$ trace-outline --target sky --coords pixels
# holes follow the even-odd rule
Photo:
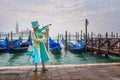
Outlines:
[[[71,34],[75,34],[76,32],[80,32],[82,29],[84,33],[85,31],[85,19],[88,19],[89,24],[88,27],[88,31],[89,33],[93,32],[97,34],[99,33],[104,34],[107,32],[112,33],[110,32],[119,33],[120,35],[120,0],[0,0],[0,32],[7,32],[7,33],[11,31],[15,32],[16,23],[18,20],[18,23],[20,31],[25,29],[28,28],[32,30],[32,27],[31,22],[37,20],[41,28],[43,25],[52,24],[52,26],[50,26],[50,36],[57,36],[58,33],[63,34],[65,34],[65,31],[71,32]]]

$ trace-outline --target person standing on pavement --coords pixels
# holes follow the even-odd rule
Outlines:
[[[51,24],[44,26],[43,27],[39,29],[38,21],[34,21],[32,22],[31,22],[33,30],[32,37],[33,45],[32,43],[31,50],[28,49],[28,50],[27,54],[31,56],[33,64],[34,62],[35,64],[35,70],[33,71],[37,72],[37,64],[41,62],[42,66],[42,71],[46,71],[49,69],[46,69],[45,65],[45,61],[46,63],[49,59],[48,52],[46,49],[46,48],[43,38],[43,32],[45,35],[45,32],[46,34],[49,29],[49,27]]]

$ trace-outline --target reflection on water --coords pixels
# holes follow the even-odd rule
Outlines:
[[[86,53],[83,52],[79,53],[72,53],[69,51],[66,52],[63,48],[61,53],[52,53],[49,51],[50,60],[45,64],[50,65],[55,65],[70,64],[80,64],[95,63],[101,63],[116,62],[120,62],[120,58],[118,57],[111,56],[107,57],[98,55],[95,53],[88,52]],[[23,66],[32,65],[34,64],[30,64],[32,63],[28,60],[29,56],[28,56],[24,53],[8,54],[10,53],[0,53],[0,66],[21,66],[25,65]]]
[[[58,62],[61,62],[62,57],[62,53],[51,53],[53,56],[53,60],[54,58],[56,62],[51,63],[51,64],[55,64],[56,65],[60,63]]]
[[[24,54],[17,53],[15,54],[10,54],[12,55],[8,61],[10,67],[11,65],[12,67],[13,63],[19,63],[17,62],[16,62],[16,58],[17,60],[21,58],[20,57],[24,55]],[[19,60],[21,61],[23,60]]]

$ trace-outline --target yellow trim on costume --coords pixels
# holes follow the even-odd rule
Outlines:
[[[41,48],[39,46],[39,41],[36,40],[38,40],[38,36],[36,36],[36,38],[34,33],[32,33],[32,37],[35,44],[35,48],[37,49]]]
[[[47,53],[48,57],[49,59],[50,57],[47,50],[45,45],[43,41],[43,45],[45,46],[46,55]]]

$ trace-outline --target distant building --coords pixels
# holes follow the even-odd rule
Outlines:
[[[0,34],[4,34],[4,32],[0,32]]]
[[[29,36],[30,29],[29,31],[28,27],[27,29],[20,32],[20,34],[23,34],[25,36]]]
[[[18,34],[19,33],[19,29],[18,22],[16,22],[16,33]]]

